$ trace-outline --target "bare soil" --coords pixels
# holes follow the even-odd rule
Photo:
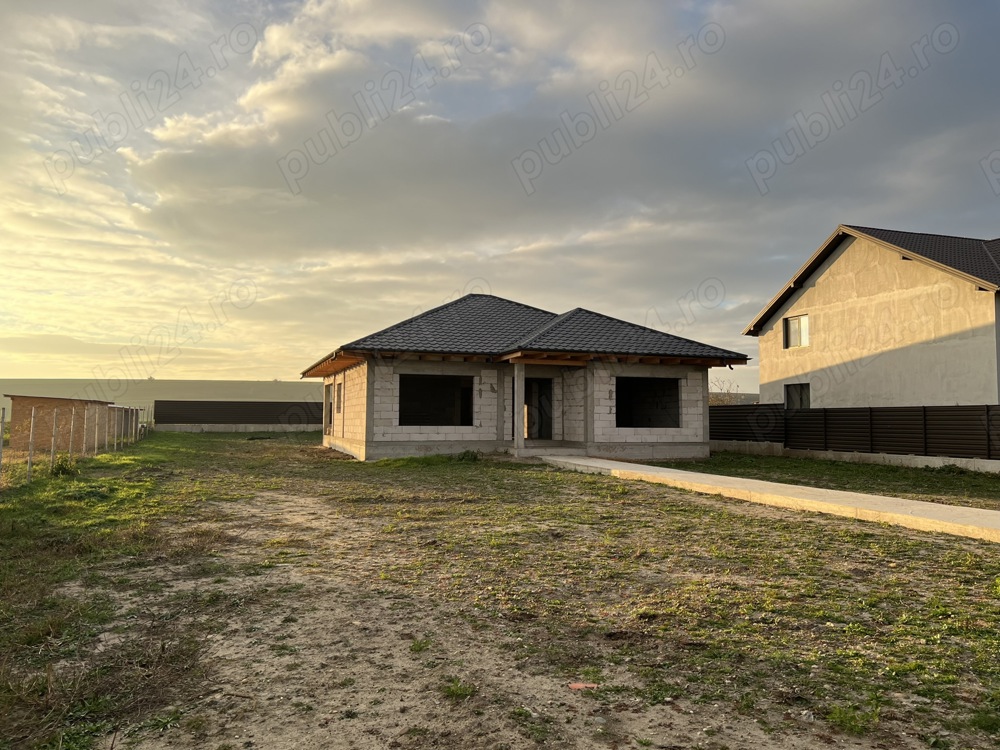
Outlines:
[[[160,713],[160,720],[107,738],[103,747],[299,750],[303,748],[454,748],[463,750],[544,747],[585,748],[686,748],[804,750],[815,748],[915,748],[928,746],[895,726],[896,741],[844,734],[797,707],[794,701],[739,711],[730,702],[712,703],[679,695],[654,706],[623,691],[618,696],[572,687],[576,683],[595,684],[583,669],[576,674],[554,666],[544,652],[552,643],[565,650],[579,649],[579,664],[618,638],[635,640],[635,658],[656,662],[661,648],[657,640],[632,633],[552,633],[539,621],[492,613],[443,595],[449,580],[413,587],[387,577],[384,519],[347,516],[325,498],[262,490],[253,500],[215,504],[210,519],[190,520],[172,529],[178,535],[225,533],[231,540],[211,558],[217,574],[183,565],[164,565],[123,572],[131,579],[118,604],[124,613],[132,606],[155,609],[156,597],[187,595],[204,599],[220,591],[234,605],[224,609],[204,639],[203,657],[211,678],[189,698]],[[621,686],[633,678],[625,663],[592,679]],[[740,504],[740,512],[757,519],[785,515],[773,509]],[[410,543],[433,545],[433,536]]]

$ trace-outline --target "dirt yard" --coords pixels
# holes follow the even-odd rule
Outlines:
[[[486,617],[482,611],[434,596],[434,589],[450,586],[446,575],[418,593],[392,583],[381,549],[385,526],[381,519],[355,519],[339,514],[322,498],[262,491],[253,501],[228,504],[216,523],[239,540],[215,560],[220,567],[242,569],[263,563],[263,572],[247,579],[192,579],[190,570],[165,568],[141,574],[144,591],[154,582],[170,592],[187,591],[204,595],[223,589],[232,598],[234,585],[248,594],[262,587],[282,592],[281,599],[246,617],[236,610],[223,632],[209,636],[206,657],[213,673],[201,696],[175,708],[179,719],[159,732],[144,731],[137,748],[261,748],[283,750],[306,748],[442,748],[495,750],[537,746],[581,748],[738,748],[927,747],[901,735],[895,743],[850,737],[831,731],[808,710],[785,709],[774,727],[772,711],[760,714],[767,722],[723,704],[669,697],[657,706],[627,695],[605,697],[580,685],[629,684],[628,661],[597,676],[585,666],[576,674],[554,670],[535,650],[553,635],[525,618]],[[606,633],[603,637],[611,646],[632,640],[637,660],[654,664],[663,656],[656,641],[627,633]],[[570,642],[556,635],[552,647],[577,651],[584,665],[591,650],[602,650],[602,642]],[[749,505],[740,509],[749,516],[770,515],[769,511]],[[281,561],[265,553],[282,550]]]
[[[655,485],[556,471],[545,465],[474,456],[359,464],[317,447],[305,435],[259,440],[223,435],[155,435],[131,451],[82,464],[78,474],[54,477],[0,496],[0,583],[6,599],[0,610],[0,748],[275,750],[310,748],[681,748],[806,750],[812,748],[994,748],[1000,733],[1000,556],[990,544],[689,494]]]

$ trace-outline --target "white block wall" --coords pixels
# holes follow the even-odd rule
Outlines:
[[[333,405],[332,421],[330,425],[329,434],[333,437],[351,441],[364,441],[366,436],[367,422],[367,364],[363,363],[325,379],[324,383],[331,385],[331,397]],[[341,412],[337,414],[336,405],[336,396],[338,385],[342,388]]]
[[[586,390],[587,384],[586,369],[581,367],[564,368],[562,376],[562,415],[563,439],[569,441],[582,441],[586,440],[584,413],[586,401]]]
[[[329,385],[333,408],[329,410],[332,414],[323,436],[323,444],[328,447],[343,451],[363,460],[365,456],[366,437],[368,421],[367,384],[368,363],[362,363],[354,367],[324,379],[324,389]],[[342,389],[341,411],[336,413],[336,394],[338,383]],[[329,412],[325,410],[325,417]]]
[[[498,382],[496,367],[461,363],[450,363],[410,362],[394,366],[374,365],[371,370],[374,383],[372,419],[373,423],[372,440],[376,442],[395,441],[495,441],[497,436]],[[473,426],[399,426],[399,374],[444,375],[473,375]]]
[[[677,442],[703,442],[708,440],[705,425],[707,394],[707,369],[682,366],[667,366],[596,364],[594,368],[594,443],[654,443]],[[680,411],[680,428],[616,428],[615,396],[616,380],[617,375],[628,377],[659,377],[679,379]]]
[[[513,399],[513,387],[514,383],[513,370],[513,366],[508,366],[500,371],[500,375],[502,383],[503,405],[503,422],[500,434],[500,439],[506,441],[513,441],[513,413],[512,409]]]

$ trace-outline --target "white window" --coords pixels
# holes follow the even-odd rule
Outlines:
[[[805,347],[809,346],[809,322],[807,314],[799,316],[789,317],[784,319],[784,349],[792,348]]]

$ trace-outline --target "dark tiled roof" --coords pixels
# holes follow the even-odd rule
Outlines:
[[[721,358],[746,358],[743,354],[721,349],[580,308],[577,308],[554,319],[517,343],[515,349],[566,352],[588,352],[604,354]]]
[[[526,331],[535,329],[557,316],[553,313],[491,295],[470,294],[347,344],[341,348],[347,350],[382,351],[412,351],[442,353],[473,353],[495,355],[508,351],[511,344],[523,336]]]
[[[560,315],[491,295],[471,294],[345,345],[341,349],[349,351],[406,351],[415,352],[498,355],[521,350],[549,351],[606,354],[746,359],[746,355],[710,346],[579,308]]]
[[[966,274],[996,285],[1000,285],[1000,240],[990,240],[908,232],[847,225],[852,229],[878,240],[885,242]]]

